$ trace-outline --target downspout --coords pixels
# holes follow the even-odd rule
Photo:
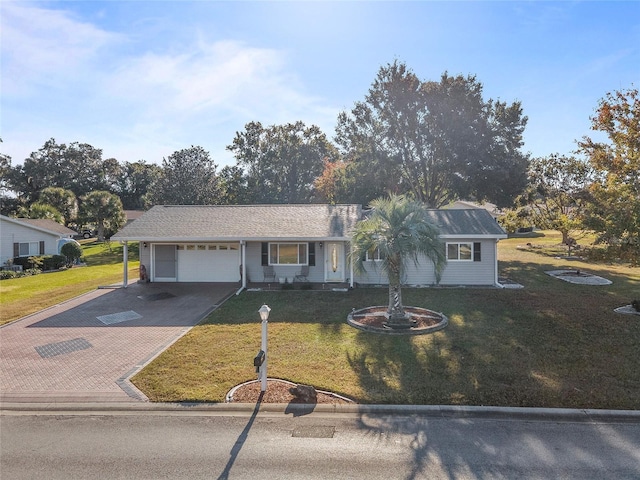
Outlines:
[[[350,249],[349,262],[350,271],[349,288],[353,289],[354,283],[354,278],[353,257],[353,253],[352,242],[349,242]]]
[[[123,288],[127,288],[128,282],[128,242],[126,241],[124,242],[123,243],[123,262],[124,266],[123,279]]]
[[[498,245],[499,239],[496,239],[494,245],[494,253],[495,263],[494,261],[495,266],[494,283],[496,287],[500,288],[504,288],[504,285],[503,285],[499,283],[498,264]]]
[[[239,295],[246,287],[247,285],[246,276],[246,243],[243,239],[240,243],[241,247],[241,265],[242,271],[241,269],[242,285],[238,290],[235,295]]]

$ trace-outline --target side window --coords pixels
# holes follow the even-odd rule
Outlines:
[[[472,243],[468,243],[446,243],[446,250],[447,260],[452,261],[472,261],[473,259],[474,246]]]

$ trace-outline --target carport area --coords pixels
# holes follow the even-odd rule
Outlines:
[[[147,363],[173,343],[238,290],[238,283],[132,283],[126,288],[107,288],[94,291],[24,318],[0,328],[0,402],[110,402],[139,400],[146,401],[146,397],[130,383],[129,379]]]

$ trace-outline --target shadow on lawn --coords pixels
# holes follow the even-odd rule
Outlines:
[[[430,336],[418,337],[388,337],[361,332],[357,338],[362,350],[348,356],[349,365],[356,372],[370,403],[444,404],[557,407],[586,406],[606,408],[639,408],[640,375],[612,385],[592,367],[605,357],[606,341],[597,346],[589,328],[581,328],[569,317],[549,306],[547,311],[518,318],[510,312],[514,306],[525,301],[547,303],[536,292],[495,290],[491,292],[469,291],[454,292],[461,306],[448,313],[453,320],[446,329]],[[478,420],[472,418],[443,418],[388,416],[371,416],[364,414],[359,419],[361,428],[384,441],[387,433],[411,434],[412,468],[406,479],[423,478],[434,461],[441,465],[447,478],[457,478],[461,471],[470,472],[474,478],[502,476],[509,457],[528,445],[534,446],[558,442],[554,447],[540,450],[540,468],[552,469],[574,449],[584,449],[574,437],[568,436],[569,441],[537,437],[534,427],[529,432],[511,434],[505,440],[503,426],[497,425],[487,428],[471,428]],[[638,370],[633,367],[633,340],[625,345],[629,369]],[[597,428],[592,426],[595,443],[608,442]],[[627,392],[625,400],[617,404],[621,390],[635,384],[634,392]],[[630,450],[623,446],[618,453],[627,460]],[[480,301],[485,295],[487,302],[476,309],[468,307]],[[597,458],[605,448],[593,447],[593,458]],[[622,438],[627,446],[633,444],[633,438]],[[541,454],[548,451],[556,459]]]
[[[511,263],[536,286],[519,290],[479,289],[442,289],[406,290],[405,302],[444,312],[451,320],[446,329],[431,335],[416,337],[392,337],[362,332],[357,335],[358,350],[347,353],[347,361],[358,377],[368,403],[445,404],[594,408],[640,408],[640,374],[635,366],[637,359],[637,340],[640,336],[640,323],[613,313],[613,308],[620,305],[630,285],[623,275],[611,274],[619,288],[567,284],[542,273],[549,265]]]
[[[520,290],[488,288],[451,288],[403,289],[404,303],[444,312],[451,320],[446,329],[430,335],[415,337],[390,337],[374,333],[356,332],[345,351],[336,346],[334,360],[343,358],[357,377],[361,393],[357,400],[366,403],[445,404],[590,408],[640,408],[640,371],[637,367],[637,340],[640,336],[640,323],[634,317],[615,314],[612,309],[630,302],[632,291],[637,291],[637,280],[613,271],[603,273],[603,265],[586,265],[585,269],[612,279],[615,284],[607,286],[573,285],[548,276],[543,271],[558,269],[558,264],[515,261],[500,262],[502,273],[526,286]],[[209,323],[233,324],[258,323],[257,309],[265,302],[272,307],[269,323],[310,323],[333,335],[341,335],[350,309],[386,303],[387,289],[357,289],[349,292],[263,292],[239,297],[226,304],[224,310],[210,317]],[[256,315],[247,318],[248,305],[255,305]]]

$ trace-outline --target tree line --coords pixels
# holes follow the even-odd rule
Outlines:
[[[12,167],[10,157],[0,156],[2,199],[1,211],[4,215],[46,216],[70,225],[89,221],[99,209],[145,209],[156,204],[354,203],[368,205],[373,199],[390,194],[405,195],[435,209],[458,199],[490,202],[509,210],[504,223],[508,228],[533,222],[538,227],[562,230],[568,239],[571,229],[589,228],[601,233],[603,241],[637,241],[640,228],[638,137],[640,118],[637,89],[612,92],[602,99],[592,120],[592,129],[606,133],[609,142],[596,142],[585,136],[571,155],[556,154],[532,159],[523,150],[523,135],[527,120],[519,101],[510,103],[483,98],[483,86],[475,76],[451,76],[446,72],[436,81],[422,80],[405,64],[397,61],[381,67],[363,100],[356,102],[351,110],[339,113],[334,139],[329,139],[319,127],[301,122],[266,126],[257,121],[246,124],[227,147],[235,159],[235,164],[219,169],[208,151],[197,145],[174,152],[158,165],[141,160],[134,163],[102,158],[102,150],[84,143],[59,144],[52,138],[20,164]],[[103,224],[106,230],[117,230],[122,220],[116,218]]]
[[[591,120],[591,130],[605,134],[606,141],[597,141],[586,135],[577,142],[578,148],[572,155],[553,154],[546,157],[532,159],[529,166],[529,180],[523,192],[516,197],[514,204],[502,221],[504,226],[511,230],[528,225],[560,231],[566,244],[572,246],[576,236],[588,231],[597,233],[596,243],[606,244],[609,248],[609,254],[640,265],[640,95],[636,88],[608,93],[601,99]]]

